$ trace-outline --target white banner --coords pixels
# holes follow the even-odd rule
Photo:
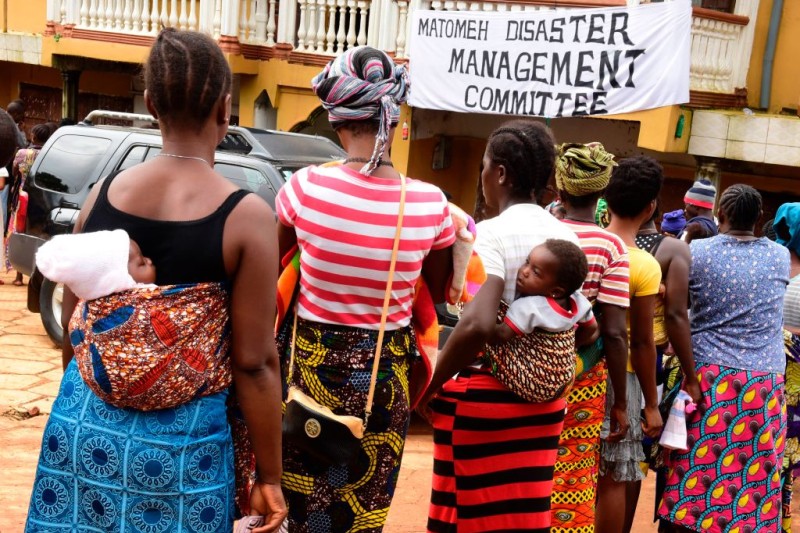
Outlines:
[[[418,9],[413,14],[410,46],[411,106],[461,112],[556,117],[623,113],[688,102],[692,10],[690,0],[676,0],[628,8],[599,8],[525,12],[436,11]]]

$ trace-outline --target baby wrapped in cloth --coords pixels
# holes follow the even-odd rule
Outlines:
[[[230,346],[229,297],[227,289],[221,283],[202,283],[189,285],[159,286],[138,283],[155,281],[154,267],[123,229],[80,234],[56,236],[40,248],[37,254],[37,267],[49,280],[66,284],[79,299],[67,331],[82,378],[97,396],[116,407],[146,411],[169,408],[224,389],[231,385],[231,372],[228,355]]]

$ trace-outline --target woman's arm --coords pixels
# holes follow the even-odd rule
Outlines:
[[[627,433],[630,422],[627,416],[626,375],[628,351],[628,345],[626,321],[626,309],[616,305],[597,302],[600,331],[603,343],[609,374],[614,395],[614,403],[611,409],[611,427],[607,440],[613,442],[621,440]]]
[[[232,367],[237,398],[246,422],[256,459],[258,483],[250,496],[254,514],[263,514],[268,519],[265,528],[254,531],[273,531],[280,525],[287,513],[280,485],[282,469],[281,430],[281,400],[282,392],[279,360],[273,332],[275,318],[278,269],[278,249],[274,214],[270,208],[254,196],[244,199],[227,220],[224,241],[230,235],[234,250],[238,251],[238,256],[225,264],[235,264],[231,305],[232,337]]]
[[[575,345],[579,348],[595,343],[599,336],[599,329],[597,321],[595,320],[587,323],[579,324],[576,330]]]
[[[501,323],[495,325],[493,332],[489,339],[487,339],[487,344],[494,344],[506,342],[512,339],[518,335],[510,326],[505,323]]]
[[[630,339],[631,363],[641,386],[645,401],[644,409],[645,413],[645,420],[643,424],[643,432],[651,437],[658,437],[663,423],[658,407],[658,401],[656,379],[656,352],[653,334],[653,323],[656,295],[635,297],[631,298]]]
[[[427,285],[433,300],[436,305],[445,301],[449,283],[453,272],[453,261],[452,246],[446,248],[438,250],[432,250],[424,260],[423,262],[421,274]]]
[[[278,257],[280,261],[293,247],[297,245],[297,236],[294,227],[288,226],[279,222],[277,224],[278,248]]]
[[[489,275],[486,281],[481,287],[475,297],[465,308],[463,314],[439,355],[431,382],[424,394],[420,405],[426,405],[445,382],[458,372],[473,362],[493,334],[496,322],[497,312],[504,288],[504,280],[497,276]]]
[[[61,349],[62,355],[62,369],[65,370],[74,356],[74,352],[69,333],[69,323],[78,301],[78,299],[68,287],[64,285],[62,301],[61,325],[63,329],[63,333]]]
[[[669,253],[671,258],[669,264],[665,281],[666,289],[664,300],[665,307],[664,312],[665,324],[667,335],[680,362],[684,377],[684,388],[698,406],[702,404],[702,396],[696,374],[692,348],[690,323],[688,317],[688,286],[691,263],[691,256],[689,246],[685,243],[676,239],[670,239],[658,249]]]

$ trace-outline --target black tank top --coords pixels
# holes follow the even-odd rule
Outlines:
[[[83,232],[123,229],[140,247],[144,256],[149,257],[156,267],[156,284],[161,285],[224,281],[228,279],[223,259],[223,231],[228,215],[249,191],[239,190],[232,193],[212,214],[200,219],[189,221],[159,221],[136,216],[123,212],[111,205],[108,199],[108,189],[116,174],[111,174],[104,180],[100,192],[83,228]]]
[[[657,233],[653,234],[638,234],[635,238],[636,245],[643,250],[655,257],[658,249],[661,244],[666,237],[665,235]]]

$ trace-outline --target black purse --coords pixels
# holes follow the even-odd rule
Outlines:
[[[401,175],[401,191],[399,212],[380,324],[376,345],[369,390],[363,419],[349,415],[337,415],[329,408],[320,404],[297,387],[289,386],[282,425],[283,440],[293,447],[325,464],[347,465],[355,461],[361,448],[361,441],[371,414],[390,298],[402,227],[406,190],[405,176]],[[297,312],[295,309],[287,381],[291,381],[294,365],[296,342]]]
[[[358,454],[366,425],[366,421],[354,416],[336,415],[328,408],[320,404],[296,387],[290,387],[288,395],[282,425],[283,438],[295,448],[300,450],[322,463],[343,465],[350,464],[355,460]]]

